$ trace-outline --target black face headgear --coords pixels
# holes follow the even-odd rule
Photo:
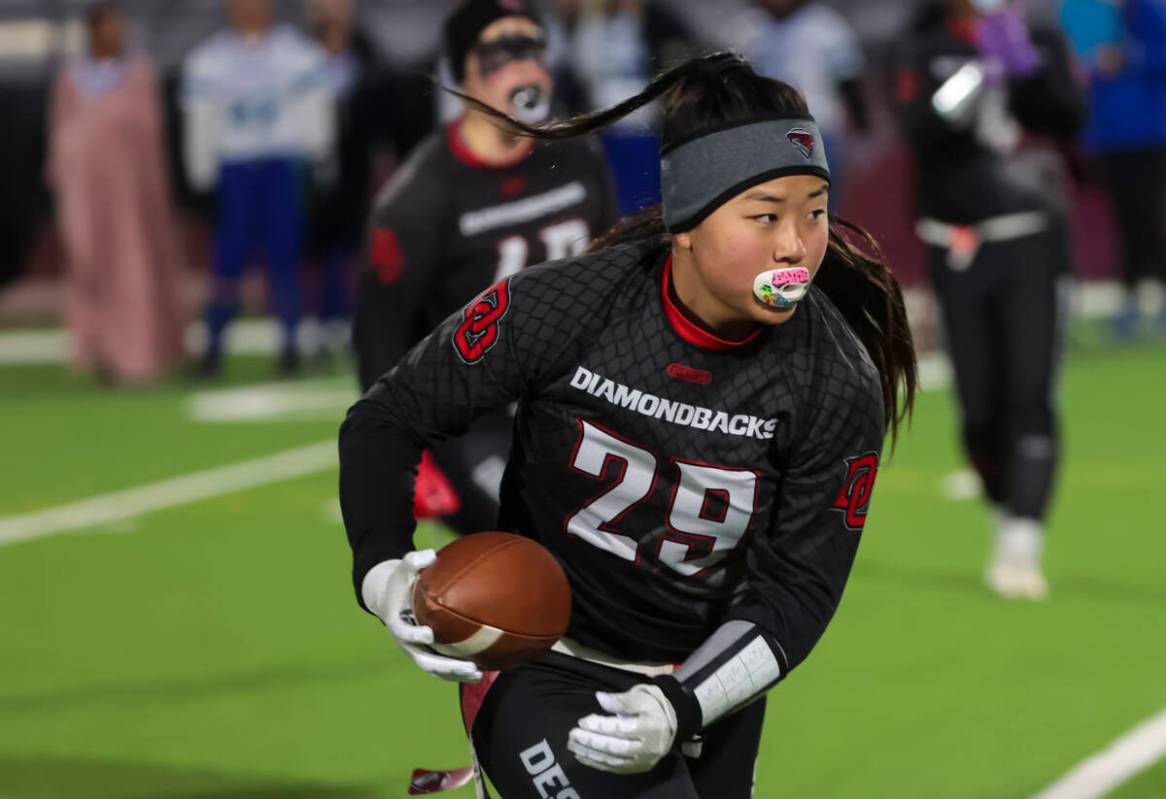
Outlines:
[[[444,29],[444,48],[454,78],[459,84],[464,80],[466,58],[475,45],[482,31],[498,19],[513,16],[523,16],[540,25],[539,19],[525,0],[465,0],[446,21]]]

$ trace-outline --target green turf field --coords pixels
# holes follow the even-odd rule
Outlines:
[[[355,607],[348,578],[349,556],[336,509],[335,470],[325,471],[73,533],[0,546],[0,798],[189,799],[374,798],[404,796],[411,767],[449,768],[468,763],[452,688],[411,668],[376,623]],[[941,478],[959,468],[951,400],[944,390],[922,396],[913,427],[884,468],[854,575],[838,616],[812,658],[773,693],[757,776],[759,797],[941,799],[1025,799],[1166,705],[1166,539],[1161,504],[1166,349],[1147,347],[1071,356],[1065,375],[1066,466],[1056,506],[1048,562],[1053,599],[1040,605],[1006,603],[985,593],[979,580],[988,541],[988,517],[977,502],[947,500],[938,488]],[[298,383],[337,401],[267,420],[200,422],[190,419],[192,386],[106,391],[54,367],[0,368],[0,518],[16,515],[334,438],[349,380],[344,377]],[[1159,799],[1166,795],[1166,764],[1160,763],[1111,794],[1118,799]],[[266,380],[267,362],[234,362],[230,383]]]

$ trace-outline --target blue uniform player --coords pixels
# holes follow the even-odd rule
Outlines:
[[[208,339],[200,370],[206,376],[219,371],[225,329],[238,310],[240,280],[249,259],[260,252],[267,259],[272,304],[282,326],[281,372],[292,372],[299,366],[295,335],[301,310],[297,271],[304,223],[300,197],[302,165],[329,157],[333,135],[332,98],[323,79],[324,56],[316,45],[289,27],[273,27],[271,0],[230,0],[231,26],[194,50],[184,64],[182,98],[186,129],[184,157],[189,178],[196,188],[216,191],[218,216],[214,244],[212,293],[207,308]]]

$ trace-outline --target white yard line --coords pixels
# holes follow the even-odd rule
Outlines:
[[[67,359],[69,351],[69,335],[64,329],[11,330],[0,331],[0,366],[28,364],[43,364],[62,363]],[[228,333],[228,349],[233,354],[262,354],[269,355],[278,352],[281,336],[277,321],[270,319],[244,319],[233,324]],[[205,343],[205,327],[201,321],[196,321],[185,330],[185,344],[189,353],[200,353]],[[316,334],[316,325],[305,322],[301,327],[301,334],[310,338]]]
[[[124,520],[150,512],[191,503],[260,486],[292,479],[331,469],[337,465],[337,443],[333,438],[318,443],[247,461],[197,472],[23,515],[0,518],[0,546]]]
[[[951,384],[952,376],[952,370],[950,362],[946,355],[941,353],[925,353],[917,356],[918,364],[918,373],[921,391],[929,391],[945,389]]]
[[[195,392],[187,400],[187,413],[193,420],[201,422],[252,422],[279,419],[334,419],[338,423],[343,418],[345,410],[359,398],[356,380],[350,376],[341,377],[277,382]]]
[[[1109,747],[1085,760],[1056,782],[1039,793],[1032,799],[1099,799],[1166,756],[1166,708],[1156,715],[1112,743]]]
[[[69,344],[66,332],[62,330],[45,330],[41,331],[23,330],[0,332],[0,365],[8,366],[12,365],[54,363],[63,362],[66,358]]]

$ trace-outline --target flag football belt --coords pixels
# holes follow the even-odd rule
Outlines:
[[[954,271],[964,271],[972,264],[982,244],[1007,241],[1041,233],[1049,227],[1047,214],[1042,211],[1030,211],[992,217],[971,225],[956,225],[929,218],[919,218],[916,227],[917,236],[927,244],[948,250],[947,265]]]
[[[594,649],[585,646],[564,636],[551,647],[551,651],[571,656],[604,666],[618,669],[651,677],[673,673],[677,667],[673,664],[643,663],[631,662],[616,658]]]
[[[726,201],[750,187],[777,178],[792,175],[816,175],[828,181],[830,175],[821,134],[812,116],[808,114],[783,114],[703,131],[693,136],[665,144],[661,149],[661,183],[664,224],[671,233],[682,232],[694,227]]]

